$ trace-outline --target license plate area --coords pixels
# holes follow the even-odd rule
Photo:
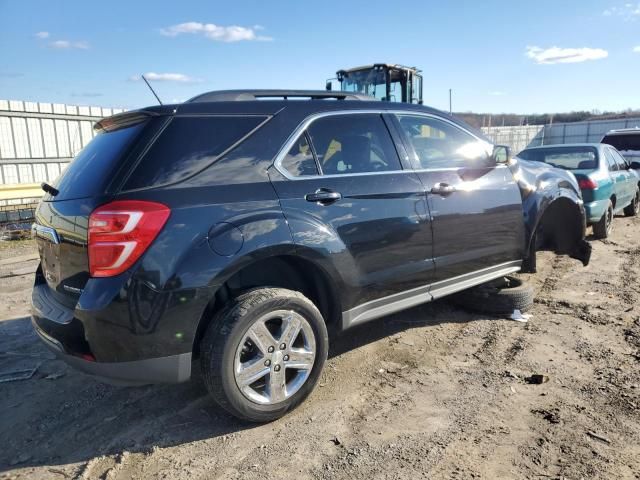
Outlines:
[[[60,238],[56,230],[52,228],[36,224],[33,228],[33,233],[36,240],[41,261],[42,273],[48,285],[55,290],[60,282],[60,263],[59,259],[60,249]]]

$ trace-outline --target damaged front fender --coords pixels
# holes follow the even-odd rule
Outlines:
[[[532,273],[536,271],[536,251],[550,250],[560,255],[567,255],[582,262],[586,266],[589,262],[591,254],[591,245],[585,240],[586,218],[580,191],[575,177],[569,172],[552,167],[543,163],[527,161],[515,158],[510,167],[521,191],[527,244],[525,249],[528,253],[523,265],[523,271]]]

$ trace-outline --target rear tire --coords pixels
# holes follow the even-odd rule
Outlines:
[[[623,212],[624,212],[625,216],[629,217],[633,217],[637,215],[640,208],[640,190],[636,190],[634,198],[628,206],[624,208]]]
[[[328,338],[326,326],[322,316],[314,304],[301,293],[280,288],[259,288],[242,294],[233,300],[215,315],[200,345],[202,374],[207,389],[216,402],[229,413],[241,419],[256,422],[268,422],[281,417],[301,403],[312,391],[319,378],[328,355]]]
[[[606,239],[610,234],[612,229],[613,217],[613,204],[609,200],[607,208],[600,221],[594,224],[593,225],[593,234],[596,239]]]
[[[515,310],[526,311],[533,305],[534,299],[534,295],[533,288],[521,279],[509,276],[498,279],[453,295],[452,300],[460,306],[466,309],[477,312],[493,314],[511,314]]]

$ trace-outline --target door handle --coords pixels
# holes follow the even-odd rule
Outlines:
[[[320,189],[315,192],[305,195],[305,199],[310,202],[317,202],[323,204],[329,204],[341,199],[342,195],[338,192],[336,192],[324,189]]]
[[[452,193],[456,191],[456,187],[448,184],[446,183],[437,183],[432,187],[430,191],[432,194],[447,195]]]

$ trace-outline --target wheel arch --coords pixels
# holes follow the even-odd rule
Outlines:
[[[341,301],[339,293],[341,282],[336,272],[330,272],[326,267],[305,256],[298,255],[293,252],[282,253],[254,258],[249,262],[242,262],[234,267],[230,268],[226,274],[222,276],[223,280],[213,294],[199,320],[193,342],[192,350],[195,357],[199,355],[199,344],[215,315],[229,300],[241,292],[260,287],[278,287],[301,292],[314,303],[322,315],[330,332],[340,329],[342,313]]]
[[[544,209],[540,209],[533,228],[528,238],[527,250],[528,254],[524,261],[522,271],[526,273],[536,273],[536,252],[546,250],[550,250],[560,255],[568,255],[573,258],[581,260],[584,265],[588,264],[592,247],[584,240],[586,227],[584,211],[578,198],[566,195],[560,195],[546,205]]]

